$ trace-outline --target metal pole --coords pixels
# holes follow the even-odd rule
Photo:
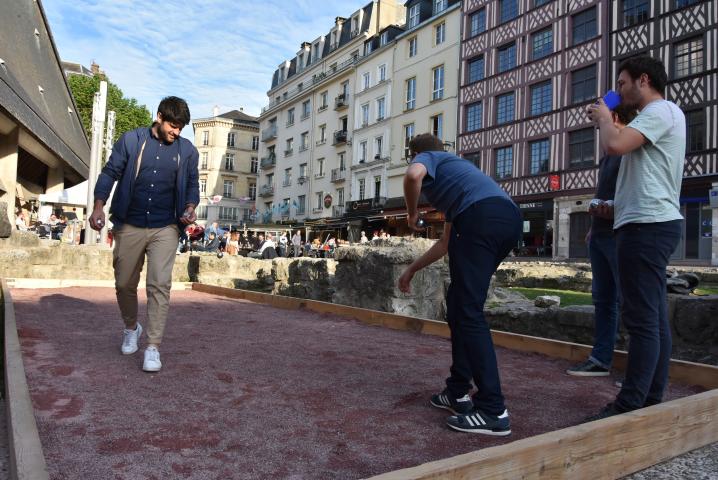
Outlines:
[[[96,232],[90,228],[89,222],[89,218],[94,208],[94,190],[99,170],[100,160],[102,153],[102,147],[105,115],[106,111],[107,82],[101,80],[100,87],[100,91],[95,93],[93,106],[92,127],[92,137],[88,184],[87,203],[85,219],[85,230],[84,243],[88,245],[95,245],[97,239]]]
[[[112,152],[116,116],[115,111],[109,111],[107,115],[107,127],[106,127],[104,144],[105,158],[104,163],[108,163]],[[99,233],[100,237],[100,244],[104,246],[107,244],[108,229],[107,221]],[[114,191],[114,187],[111,193],[107,200],[103,209],[105,214],[105,219],[109,218],[109,209]],[[99,174],[99,168],[98,170],[98,176]]]

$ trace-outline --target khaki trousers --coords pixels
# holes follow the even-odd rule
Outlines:
[[[174,225],[158,228],[140,228],[125,223],[114,234],[113,264],[115,276],[116,295],[121,314],[127,328],[131,328],[136,323],[138,310],[137,289],[146,254],[147,260],[146,288],[148,321],[146,330],[149,343],[159,345],[162,339],[168,312],[173,269],[179,237],[179,228]]]

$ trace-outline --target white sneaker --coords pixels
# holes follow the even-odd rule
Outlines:
[[[144,359],[143,370],[147,372],[157,372],[161,369],[162,365],[160,359],[160,354],[158,350],[153,344],[147,347],[144,353]]]
[[[121,348],[122,354],[129,355],[135,353],[138,349],[138,341],[142,333],[142,329],[141,324],[137,323],[135,330],[124,329],[123,336],[123,342]]]

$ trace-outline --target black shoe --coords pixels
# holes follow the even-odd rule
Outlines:
[[[509,415],[506,410],[500,415],[496,416],[487,414],[479,410],[476,410],[470,414],[451,416],[447,418],[447,425],[454,430],[471,433],[476,433],[495,436],[506,436],[511,434]]]
[[[586,361],[582,363],[565,370],[568,375],[579,376],[609,376],[609,370],[597,365],[590,360],[586,360]]]
[[[432,406],[439,408],[448,410],[458,415],[461,414],[467,414],[473,411],[474,407],[472,399],[468,394],[458,399],[454,398],[448,389],[445,389],[439,394],[432,395],[430,402]]]
[[[614,403],[608,403],[600,412],[594,415],[588,417],[584,419],[583,423],[590,422],[607,418],[625,413],[616,409]]]

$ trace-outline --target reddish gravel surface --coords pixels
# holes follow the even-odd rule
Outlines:
[[[610,401],[616,393],[612,378],[576,379],[563,374],[568,362],[499,349],[498,356],[514,434],[507,438],[497,438],[453,432],[443,425],[447,413],[429,406],[429,396],[442,388],[450,359],[450,342],[440,338],[367,326],[338,316],[286,310],[189,291],[173,292],[170,316],[162,349],[163,372],[155,375],[141,372],[142,352],[129,356],[120,355],[121,323],[112,288],[69,288],[50,290],[13,290],[19,332],[35,413],[52,479],[242,479],[246,478],[337,479],[360,478],[447,457],[574,425]],[[696,393],[698,389],[672,387],[668,396],[674,398]]]

